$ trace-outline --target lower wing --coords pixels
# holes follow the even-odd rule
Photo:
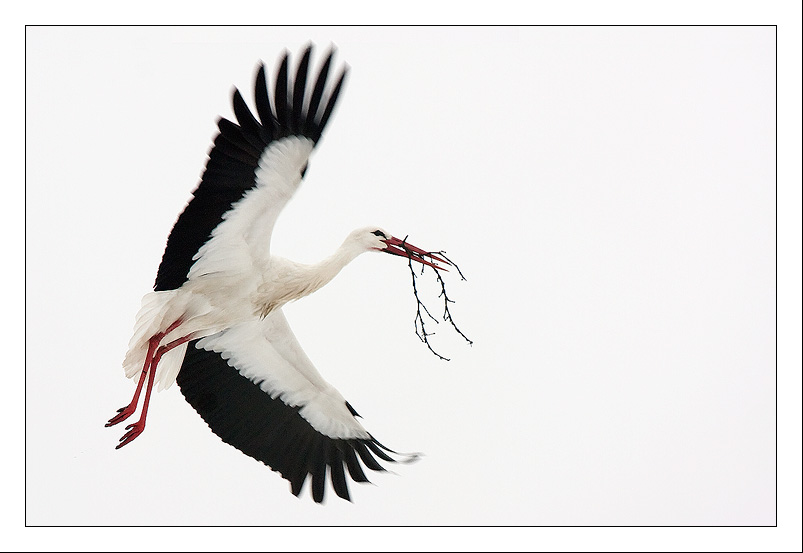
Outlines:
[[[306,478],[311,475],[312,497],[319,503],[324,500],[327,466],[332,487],[338,496],[350,501],[346,472],[354,482],[368,482],[361,465],[375,471],[384,471],[376,458],[391,462],[409,462],[418,458],[417,454],[403,455],[398,459],[390,456],[397,453],[378,443],[356,419],[357,413],[339,393],[321,377],[296,340],[281,310],[277,310],[264,319],[249,321],[214,335],[190,343],[176,381],[187,400],[222,440],[272,468],[290,482],[292,494],[299,495]]]

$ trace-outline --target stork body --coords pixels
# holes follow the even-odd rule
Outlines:
[[[152,389],[157,382],[161,390],[176,381],[187,400],[221,439],[266,464],[290,481],[292,493],[298,495],[307,476],[311,475],[313,500],[323,501],[327,469],[336,494],[350,499],[344,467],[354,481],[367,481],[360,463],[372,470],[383,470],[374,456],[387,461],[412,461],[416,455],[390,457],[392,451],[379,444],[356,419],[357,413],[336,389],[323,379],[296,340],[281,309],[284,304],[317,291],[358,255],[373,250],[404,256],[428,266],[446,261],[396,238],[376,226],[359,229],[350,234],[336,252],[319,263],[309,265],[270,255],[270,239],[275,221],[303,179],[310,157],[332,112],[346,74],[344,69],[332,88],[326,88],[333,52],[325,58],[311,92],[307,88],[307,73],[311,50],[308,46],[299,62],[293,83],[289,82],[287,53],[281,61],[271,103],[263,66],[258,69],[255,92],[258,121],[235,89],[233,101],[237,124],[223,118],[201,182],[171,231],[154,288],[144,299],[124,363],[125,376],[139,378],[133,400],[106,424],[115,426],[135,413],[142,390],[146,392],[140,419],[128,427],[117,448],[128,444],[143,432]]]

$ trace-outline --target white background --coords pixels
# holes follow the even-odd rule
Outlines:
[[[26,520],[28,525],[775,525],[775,31],[770,27],[684,28],[223,28],[29,28],[26,37]],[[406,264],[386,256],[362,256],[325,289],[285,310],[307,353],[364,417],[369,430],[393,449],[425,451],[422,462],[371,478],[377,486],[352,485],[353,505],[332,496],[324,508],[289,494],[286,480],[212,436],[175,387],[154,397],[145,434],[121,451],[113,450],[122,429],[102,426],[134,389],[119,368],[140,298],[151,286],[168,231],[197,182],[219,115],[231,117],[230,88],[238,85],[250,103],[255,62],[262,58],[272,73],[281,48],[296,52],[310,38],[321,53],[331,41],[353,71],[299,193],[278,221],[273,251],[309,262],[328,254],[353,227],[375,223],[428,249],[445,249],[469,279],[447,281],[456,322],[476,342],[470,348],[440,327],[432,343],[453,361],[436,360],[412,333],[414,306]]]

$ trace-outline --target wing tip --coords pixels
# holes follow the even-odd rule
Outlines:
[[[315,45],[310,39],[301,48],[299,61],[293,74],[290,67],[291,51],[285,47],[279,54],[276,65],[274,82],[270,83],[264,61],[260,60],[257,66],[255,92],[257,99],[257,110],[263,126],[276,129],[275,138],[299,134],[308,138],[317,144],[321,137],[337,101],[341,88],[351,68],[344,62],[332,86],[326,86],[326,82],[332,60],[338,48],[332,41],[319,67],[317,77],[314,83],[308,82],[309,67]],[[323,104],[318,106],[325,88],[328,89]],[[310,99],[308,96],[308,90],[312,86],[315,90]],[[273,109],[266,108],[272,104]]]

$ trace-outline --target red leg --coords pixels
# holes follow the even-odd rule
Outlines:
[[[145,362],[132,400],[130,404],[122,408],[118,409],[118,414],[108,421],[105,426],[108,427],[115,425],[125,420],[135,412],[145,379],[152,364],[155,370],[154,355],[161,339],[180,325],[183,320],[179,319],[172,324],[163,332],[155,334],[149,341],[149,347]]]
[[[162,356],[169,351],[191,339],[191,334],[173,341],[159,348],[156,353],[151,364],[147,387],[141,417],[137,422],[131,424],[126,427],[127,433],[119,439],[121,443],[115,447],[118,449],[131,442],[144,431],[145,423],[151,394],[158,364]]]
[[[151,338],[147,355],[132,401],[125,407],[118,409],[118,414],[108,421],[105,426],[108,427],[115,425],[125,420],[135,412],[141,391],[146,377],[153,360],[154,352],[161,338],[161,334],[157,334]]]

